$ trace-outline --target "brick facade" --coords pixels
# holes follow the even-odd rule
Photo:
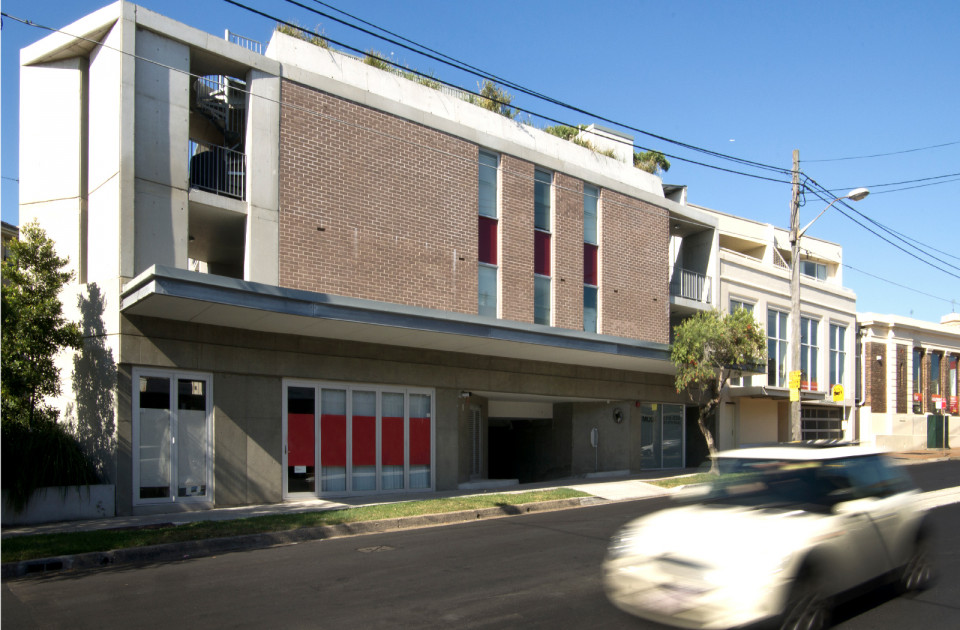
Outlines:
[[[668,263],[669,218],[666,210],[604,188],[601,192],[600,213],[600,333],[641,339],[669,344],[669,274]]]
[[[865,404],[870,406],[874,413],[885,413],[887,409],[886,382],[887,359],[886,354],[886,344],[874,342],[866,342],[864,352],[865,358],[864,362]],[[882,357],[880,361],[875,360],[878,356]]]
[[[555,326],[576,330],[583,330],[583,185],[581,181],[558,172],[554,178],[555,202],[555,214],[553,238],[554,256],[554,282]]]
[[[285,287],[469,314],[477,313],[477,170],[479,145],[284,79],[280,128],[279,284]],[[599,333],[662,343],[669,343],[668,211],[605,188],[600,198]],[[532,324],[534,316],[534,163],[501,153],[499,184],[499,311],[502,319]],[[573,330],[583,329],[583,181],[555,171],[553,183],[552,276],[552,325]]]
[[[896,413],[903,414],[907,413],[910,406],[910,402],[912,395],[908,388],[907,372],[908,352],[908,347],[899,343],[896,347],[896,363],[897,367],[895,387]]]
[[[477,147],[454,137],[288,81],[283,81],[280,144],[279,284],[284,287],[466,313],[477,312]]]

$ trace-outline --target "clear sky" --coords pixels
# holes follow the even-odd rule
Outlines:
[[[885,240],[831,208],[807,233],[844,246],[844,284],[856,292],[858,312],[890,313],[934,322],[960,307],[960,2],[953,0],[740,1],[554,0],[324,0],[325,3],[432,49],[593,115],[576,112],[511,90],[519,107],[572,124],[598,123],[634,134],[638,145],[673,155],[665,183],[687,185],[689,203],[787,227],[792,192],[786,174],[709,155],[626,128],[630,127],[674,141],[780,169],[790,169],[793,149],[799,149],[803,173],[839,197],[855,187],[869,186],[872,195],[844,211]],[[49,33],[4,17],[2,32],[2,220],[17,224],[18,50]],[[363,50],[376,49],[410,67],[473,90],[479,79],[281,0],[239,0],[265,13],[321,31],[329,38]],[[138,4],[221,37],[225,29],[267,42],[275,22],[219,0],[143,0]],[[62,27],[106,4],[100,0],[3,0],[2,12],[47,26]],[[829,203],[808,193],[799,215],[803,226]],[[300,0],[302,4],[345,19],[317,0]],[[702,166],[686,160],[770,178],[775,182]]]

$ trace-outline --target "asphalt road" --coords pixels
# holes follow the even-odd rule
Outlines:
[[[653,499],[402,532],[334,539],[139,568],[120,568],[74,576],[62,575],[3,583],[2,625],[11,628],[169,628],[235,627],[240,628],[654,628],[613,608],[603,597],[599,569],[607,540],[622,523],[637,515],[664,507],[666,499]],[[940,579],[934,588],[914,598],[897,597],[883,590],[851,602],[836,612],[840,628],[960,628],[960,559],[954,539],[946,534],[960,530],[960,503],[933,511],[940,534]],[[910,466],[910,471],[924,491],[960,485],[960,461]]]

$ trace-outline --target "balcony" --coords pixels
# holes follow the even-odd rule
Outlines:
[[[690,301],[702,303],[708,306],[712,301],[712,287],[711,278],[703,274],[683,268],[677,268],[674,273],[670,285],[670,292],[671,298],[675,297]]]
[[[240,200],[245,200],[246,155],[240,151],[191,139],[188,148],[190,187]]]

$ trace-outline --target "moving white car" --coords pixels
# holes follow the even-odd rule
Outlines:
[[[845,443],[797,444],[726,451],[718,455],[720,475],[711,483],[688,487],[680,492],[682,505],[639,518],[625,525],[611,541],[603,567],[605,589],[611,602],[626,612],[654,621],[685,628],[722,629],[765,623],[784,629],[812,629],[828,627],[830,611],[838,599],[886,579],[898,580],[904,590],[923,590],[931,580],[929,553],[931,534],[924,511],[915,508],[916,490],[909,476],[879,451]]]

